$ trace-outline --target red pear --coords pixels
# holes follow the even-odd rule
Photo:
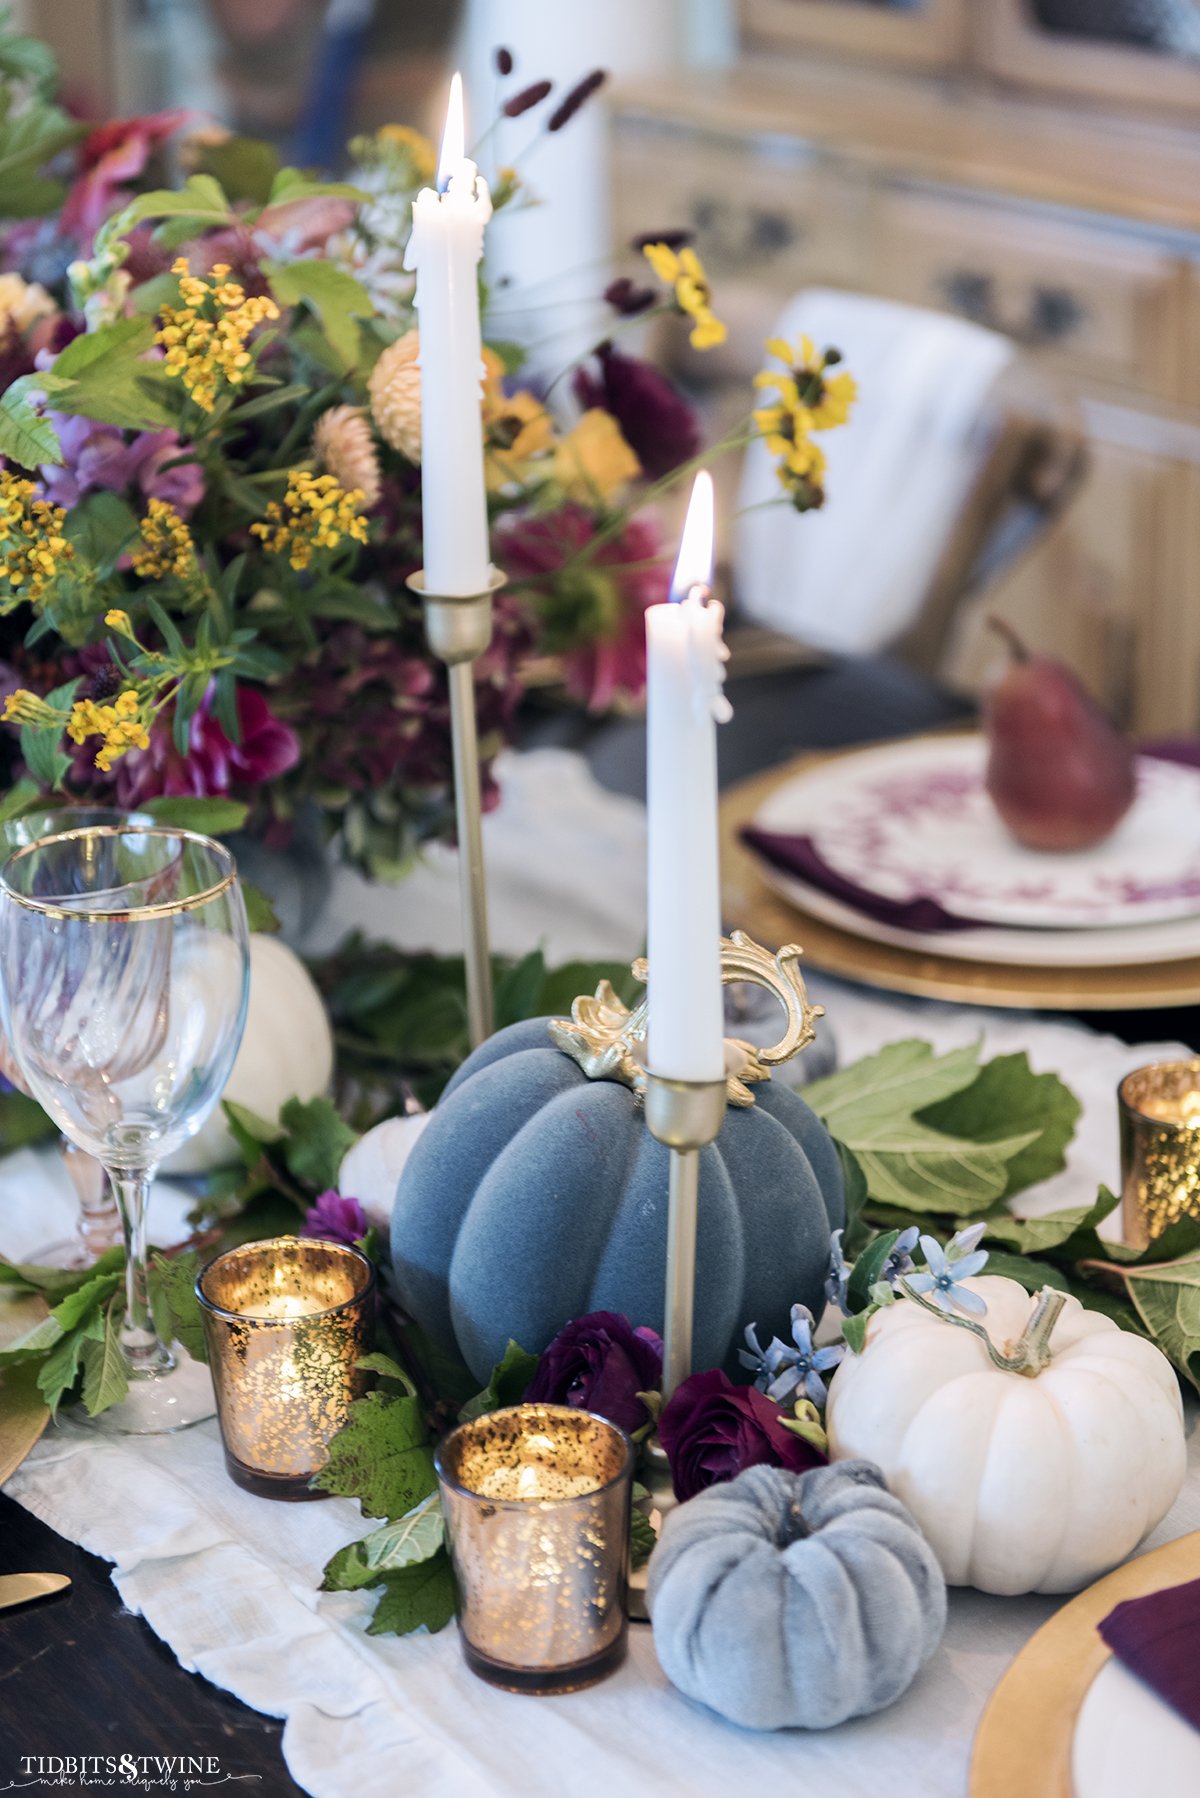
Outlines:
[[[1135,762],[1131,745],[1066,664],[1048,656],[1031,653],[1007,624],[993,618],[989,623],[1006,639],[1013,658],[984,701],[984,723],[990,745],[985,786],[1006,826],[1021,844],[1032,849],[1061,852],[1089,848],[1110,835],[1129,809],[1136,791]]]

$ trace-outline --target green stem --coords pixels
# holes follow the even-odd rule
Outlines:
[[[1068,1295],[1055,1288],[1045,1287],[1037,1294],[1032,1312],[1021,1335],[1009,1350],[997,1349],[985,1326],[961,1314],[946,1311],[912,1288],[908,1280],[902,1277],[898,1283],[904,1295],[940,1321],[968,1331],[980,1340],[996,1368],[1028,1377],[1036,1377],[1046,1368],[1051,1358],[1050,1339]]]

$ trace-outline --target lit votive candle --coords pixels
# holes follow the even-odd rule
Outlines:
[[[1200,1059],[1150,1064],[1124,1077],[1118,1089],[1121,1145],[1123,1230],[1126,1242],[1142,1249],[1182,1216],[1200,1217]]]
[[[463,1425],[443,1441],[435,1459],[460,1601],[459,1624],[466,1661],[478,1675],[509,1690],[541,1694],[575,1690],[601,1680],[624,1659],[627,1626],[625,1606],[633,1448],[625,1434],[603,1418],[567,1407],[527,1404],[505,1409]]]
[[[366,1391],[368,1377],[356,1364],[371,1349],[375,1276],[370,1261],[350,1247],[313,1239],[286,1237],[244,1245],[217,1258],[203,1270],[196,1282],[228,1471],[236,1482],[263,1495],[292,1499],[322,1497],[308,1484],[327,1459],[329,1441],[346,1421],[349,1405]]]

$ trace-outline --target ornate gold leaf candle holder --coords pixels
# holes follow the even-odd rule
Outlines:
[[[1126,1241],[1142,1249],[1182,1216],[1200,1217],[1200,1063],[1200,1059],[1151,1064],[1126,1075],[1118,1089],[1122,1172],[1123,1228]]]
[[[375,1281],[371,1262],[352,1248],[320,1240],[285,1237],[251,1243],[223,1254],[204,1268],[196,1281],[228,1470],[235,1482],[262,1495],[295,1500],[325,1496],[309,1489],[309,1481],[325,1462],[331,1437],[345,1424],[349,1405],[365,1392],[369,1377],[355,1365],[371,1348]]]
[[[562,1406],[524,1404],[495,1412],[459,1427],[442,1442],[435,1459],[460,1601],[459,1622],[467,1664],[484,1679],[513,1691],[547,1694],[577,1690],[606,1677],[624,1658],[627,1626],[625,1606],[633,1448],[626,1434],[599,1416]]]

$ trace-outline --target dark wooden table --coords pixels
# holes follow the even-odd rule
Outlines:
[[[0,1495],[0,1571],[63,1571],[74,1581],[68,1593],[23,1609],[0,1613],[0,1789],[20,1776],[21,1755],[216,1754],[227,1773],[261,1775],[249,1788],[274,1797],[300,1791],[285,1770],[279,1750],[280,1726],[184,1671],[142,1621],[122,1610],[105,1564],[57,1535],[10,1500]],[[884,661],[864,661],[730,682],[735,718],[721,733],[722,780],[728,785],[805,748],[839,747],[954,723],[970,716],[969,707],[928,682]],[[639,723],[596,725],[569,713],[530,717],[524,737],[531,743],[560,742],[583,750],[604,785],[640,796],[644,790],[644,729]],[[1196,1014],[1088,1016],[1086,1022],[1135,1040],[1176,1035],[1195,1043]]]

